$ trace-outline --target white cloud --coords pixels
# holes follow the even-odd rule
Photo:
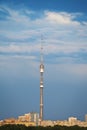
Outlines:
[[[65,12],[58,12],[60,13],[54,12],[46,12],[45,15],[46,13],[46,18],[48,21],[60,24],[70,24],[79,25],[79,23],[80,22],[74,21],[75,15],[70,14]]]
[[[9,34],[7,29],[7,31],[0,31],[1,34],[5,34],[5,37],[9,39],[14,41],[15,40],[23,40],[24,42],[24,38],[25,39],[29,38],[27,39],[32,38],[32,35],[35,36],[39,33],[37,32],[36,31],[31,29],[32,30],[24,30],[20,31],[16,32],[18,31],[14,32],[16,31],[12,32],[14,31],[9,31]]]
[[[40,13],[39,18],[37,15],[38,14],[33,11],[27,10],[14,10],[7,7],[3,7],[2,10],[9,13],[8,20],[6,21],[0,21],[1,28],[0,33],[1,38],[0,39],[1,43],[0,50],[2,52],[22,52],[20,53],[29,52],[27,53],[38,52],[40,49],[40,44],[41,42],[40,37],[42,33],[45,37],[43,41],[44,47],[44,53],[47,54],[56,54],[61,52],[66,53],[68,53],[79,52],[81,48],[82,49],[86,51],[87,51],[87,37],[86,39],[87,33],[87,25],[85,21],[81,23],[75,19],[78,19],[78,15],[81,16],[79,15],[81,14],[77,13],[57,12],[47,11],[42,12],[42,15],[40,11]],[[8,45],[4,46],[3,45],[4,41],[6,43],[7,41]],[[35,16],[36,14],[35,18],[33,20],[32,17],[33,13]],[[34,39],[34,41],[30,40],[33,39]],[[27,39],[27,43],[26,41]]]
[[[38,46],[37,45],[31,46],[33,45],[19,45],[11,44],[7,46],[0,46],[0,51],[6,53],[4,52],[12,53],[16,52],[15,53],[17,52],[22,53],[26,52],[30,53],[33,52],[37,52],[38,50]]]
[[[44,42],[46,43],[43,43],[44,48],[43,49],[44,54],[46,55],[50,54],[54,54],[61,53],[61,52],[65,54],[67,54],[75,52],[75,53],[80,51],[80,49],[85,50],[83,51],[87,51],[87,44],[83,43],[84,44],[80,43],[79,44],[71,43],[59,43],[61,42],[56,40],[51,41],[52,43],[50,44],[50,40],[48,41],[48,40]],[[0,46],[0,52],[6,53],[4,52],[13,53],[18,53],[16,52],[21,53],[31,53],[40,52],[40,48],[41,44],[40,45],[40,40],[38,41],[34,41],[36,42],[32,44],[32,42],[30,43],[25,43],[25,42],[18,44],[15,42],[5,46],[1,45],[3,46]]]
[[[29,17],[28,17],[25,15],[21,13],[21,10],[17,11],[19,10],[14,10],[10,8],[6,7],[5,6],[5,10],[9,13],[8,20],[18,22],[16,23],[20,23],[22,21],[26,23],[29,21]],[[29,14],[29,11],[31,15],[31,11],[24,10]]]

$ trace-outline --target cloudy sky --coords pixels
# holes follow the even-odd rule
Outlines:
[[[80,120],[84,120],[84,115],[87,114],[87,6],[87,0],[26,0],[0,0],[0,120],[6,118],[13,117],[17,117],[26,113],[34,111],[39,113],[39,102],[40,92],[39,88],[40,76],[39,70],[40,60],[41,35],[43,35],[43,47],[45,71],[44,74],[44,119],[59,120],[63,120],[67,119],[72,116],[76,117]]]

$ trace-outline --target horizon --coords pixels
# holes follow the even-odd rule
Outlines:
[[[77,118],[78,121],[84,122],[85,121],[86,122],[84,117],[84,120],[81,120],[76,117],[72,115],[73,116],[67,117],[67,119],[60,120],[60,119],[55,120],[47,119],[43,119],[42,121],[50,120],[53,121],[66,121],[64,120],[68,121],[70,117],[71,118]],[[23,115],[31,113],[35,113],[40,114],[34,111],[31,112],[26,113],[22,113],[21,115],[17,115],[17,117],[8,117],[1,120],[0,121],[4,121],[6,119],[18,119],[19,117],[20,116],[25,116]],[[85,117],[87,114],[84,115],[84,116]]]

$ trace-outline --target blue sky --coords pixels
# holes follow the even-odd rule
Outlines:
[[[41,35],[43,35],[43,42],[44,50],[43,48],[45,69],[44,76],[44,119],[59,120],[64,120],[71,116],[75,116],[80,120],[84,120],[84,115],[87,114],[87,79],[87,9],[86,4],[87,6],[87,0],[44,0],[44,2],[40,0],[31,0],[33,1],[25,0],[0,0],[0,119],[12,117],[16,117],[25,113],[33,111],[39,112],[39,89],[40,75],[39,71],[40,59],[40,55]]]

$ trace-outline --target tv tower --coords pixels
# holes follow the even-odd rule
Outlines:
[[[43,56],[43,48],[42,44],[43,38],[41,38],[41,51],[40,64],[40,123],[43,119],[43,77],[44,69]]]

